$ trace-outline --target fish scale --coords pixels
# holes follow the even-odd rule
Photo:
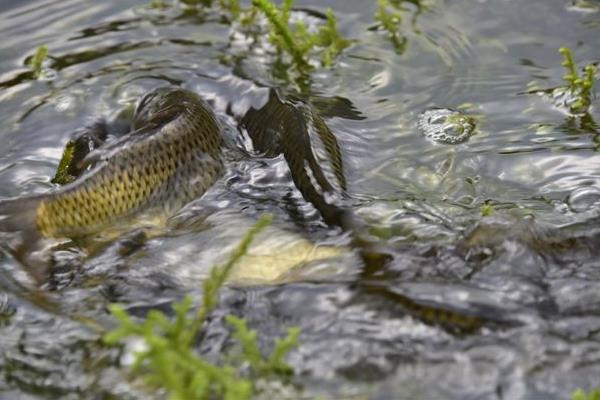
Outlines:
[[[116,151],[110,151],[107,158],[100,161],[86,174],[72,183],[51,194],[42,196],[36,211],[36,223],[39,233],[45,237],[75,237],[92,233],[118,221],[150,209],[157,209],[162,213],[170,213],[206,191],[223,172],[223,162],[221,156],[222,139],[219,126],[213,113],[194,93],[178,88],[160,88],[147,95],[140,103],[134,119],[134,128],[156,125],[146,137],[125,144]],[[168,121],[153,121],[157,114],[170,108]]]

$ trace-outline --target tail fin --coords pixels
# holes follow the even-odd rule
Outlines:
[[[36,257],[36,251],[40,249],[41,241],[42,238],[37,228],[36,219],[36,214],[38,206],[41,200],[41,196],[34,196],[30,197],[0,200],[0,233],[9,235],[3,235],[7,240],[10,251],[17,260],[24,266],[27,271],[35,280],[39,284],[43,283],[47,278],[48,268],[48,263]]]

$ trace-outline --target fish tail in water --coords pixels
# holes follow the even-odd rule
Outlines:
[[[17,260],[23,264],[34,279],[39,283],[43,282],[47,278],[48,264],[46,261],[35,258],[35,252],[39,249],[42,238],[37,226],[37,209],[44,196],[33,196],[31,197],[0,200],[0,233],[18,233],[20,237],[17,243],[9,243],[10,251]]]

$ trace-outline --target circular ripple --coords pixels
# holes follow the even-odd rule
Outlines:
[[[569,206],[571,210],[578,213],[586,211],[600,204],[600,189],[593,187],[585,187],[574,190],[570,195],[568,201]]]

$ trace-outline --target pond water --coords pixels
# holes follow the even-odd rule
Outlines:
[[[326,225],[294,187],[283,158],[233,157],[224,178],[175,217],[181,222],[171,230],[142,239],[138,233],[125,234],[93,253],[67,241],[51,250],[56,266],[44,292],[61,311],[40,306],[48,299],[32,299],[30,279],[7,249],[11,237],[3,236],[0,257],[0,399],[148,398],[149,394],[129,382],[119,366],[119,351],[102,347],[95,326],[114,327],[106,305],[117,301],[138,316],[153,308],[163,309],[186,293],[201,298],[201,283],[212,266],[223,261],[245,232],[266,211],[275,218],[235,274],[208,326],[199,350],[213,360],[231,343],[222,315],[242,315],[257,332],[265,349],[290,326],[301,327],[300,344],[288,357],[303,396],[310,398],[429,399],[566,399],[574,389],[600,387],[600,185],[600,111],[595,98],[590,113],[575,117],[533,88],[551,89],[563,85],[560,46],[570,47],[580,65],[600,62],[600,3],[590,0],[587,8],[565,0],[434,0],[421,9],[406,1],[399,32],[407,45],[398,52],[384,33],[374,28],[375,0],[297,0],[296,18],[315,18],[333,7],[341,34],[354,40],[332,67],[315,69],[301,96],[315,105],[336,137],[342,152],[351,208],[393,257],[382,269],[366,274],[355,251],[349,247],[347,234]],[[286,78],[265,41],[255,43],[230,24],[217,8],[186,9],[181,3],[154,9],[146,1],[3,0],[0,5],[0,198],[47,192],[69,135],[96,117],[114,115],[152,88],[171,83],[190,89],[205,98],[234,136],[241,111],[260,106],[269,87],[296,94],[297,85]],[[455,113],[439,109],[462,110],[477,127],[457,140],[440,140],[439,117]],[[39,79],[34,79],[25,62],[42,43],[48,46],[50,56]]]

